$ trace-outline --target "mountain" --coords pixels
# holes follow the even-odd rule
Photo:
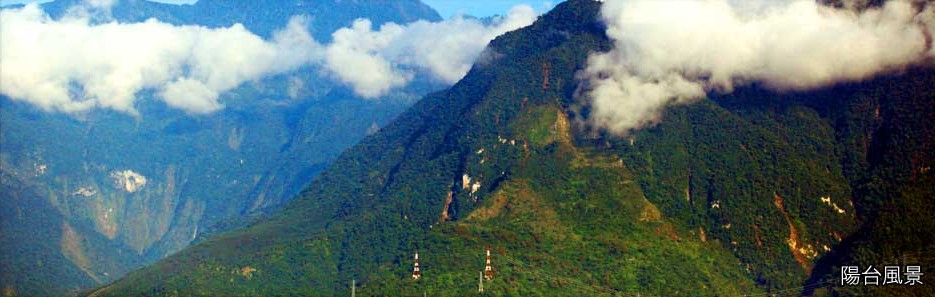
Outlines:
[[[97,18],[101,21],[113,19],[122,22],[142,22],[150,18],[155,18],[163,22],[178,25],[188,24],[212,27],[228,27],[237,23],[242,24],[252,32],[266,38],[271,36],[273,32],[284,27],[292,16],[299,15],[309,16],[308,28],[317,41],[329,41],[333,31],[347,26],[357,18],[368,18],[376,25],[392,22],[403,24],[419,20],[438,21],[442,19],[435,10],[418,0],[387,1],[312,1],[302,0],[250,1],[200,0],[192,4],[174,5],[142,0],[116,0],[114,4],[106,9],[106,14]],[[42,4],[43,9],[53,18],[58,19],[73,9],[87,6],[87,0],[57,0]]]
[[[195,16],[209,19],[198,24],[213,26],[228,26],[235,23],[241,23],[250,28],[256,33],[262,36],[269,36],[273,31],[283,27],[285,22],[271,24],[264,20],[288,20],[292,15],[303,14],[314,16],[310,21],[310,30],[316,40],[325,41],[331,40],[331,33],[340,28],[345,27],[356,19],[365,16],[376,25],[392,22],[403,24],[419,20],[438,21],[442,19],[435,10],[418,0],[388,1],[313,1],[303,0],[269,1],[260,2],[249,1],[204,0],[194,3]],[[225,12],[220,15],[214,12]]]
[[[528,296],[630,295],[647,296],[718,296],[808,294],[932,296],[931,286],[899,287],[837,287],[840,265],[885,265],[897,257],[909,255],[924,268],[932,265],[932,202],[935,129],[926,123],[935,116],[935,69],[921,68],[866,81],[806,92],[774,92],[754,85],[667,110],[658,124],[623,137],[579,127],[591,110],[575,96],[579,89],[577,75],[591,53],[612,47],[598,18],[600,2],[573,0],[560,4],[530,26],[498,37],[487,50],[494,58],[477,63],[465,78],[449,89],[426,96],[384,128],[347,150],[279,213],[243,228],[215,236],[92,292],[88,296],[330,296],[347,294],[354,279],[360,296],[393,295],[463,296],[477,291],[479,273],[484,269],[485,247],[490,247],[494,278],[482,283],[486,294]],[[420,280],[411,278],[415,252],[419,254]]]
[[[58,212],[55,205],[51,205],[47,199],[48,194],[42,192],[42,187],[31,186],[21,180],[14,174],[0,170],[0,214],[3,218],[0,222],[0,275],[4,284],[3,291],[4,296],[44,296],[61,295],[63,288],[73,295],[83,288],[95,286],[108,278],[107,272],[92,271],[91,267],[101,267],[120,275],[127,273],[131,268],[141,265],[129,246],[107,240],[105,236],[94,232],[94,227],[78,223],[71,223]],[[34,267],[48,271],[43,276],[64,284],[60,287],[35,284],[21,286],[22,275],[29,274],[23,267]],[[48,240],[56,237],[60,240]],[[92,259],[98,263],[91,263]]]
[[[139,117],[104,109],[72,114],[50,113],[23,102],[0,96],[0,168],[3,174],[2,254],[0,288],[25,296],[58,296],[110,282],[127,272],[171,254],[197,240],[242,225],[271,213],[291,198],[344,150],[396,117],[421,96],[439,87],[437,83],[416,83],[377,100],[364,100],[345,87],[323,77],[319,68],[305,67],[296,71],[252,81],[220,96],[227,108],[209,115],[191,115],[154,100],[153,90],[139,93]],[[174,24],[225,26],[242,21],[247,29],[268,35],[274,28],[282,28],[293,14],[307,14],[313,34],[322,37],[360,17],[369,18],[377,25],[387,22],[407,23],[416,20],[439,20],[437,13],[418,1],[325,1],[200,1],[194,5],[173,5],[134,0],[120,0],[109,9],[110,18],[124,23],[156,18]],[[60,17],[68,9],[85,5],[84,1],[59,0],[42,4],[51,17]]]

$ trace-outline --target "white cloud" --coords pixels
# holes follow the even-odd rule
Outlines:
[[[200,81],[187,78],[179,78],[179,79],[166,85],[159,95],[169,106],[184,110],[203,112],[208,112],[220,109],[222,106],[217,100],[219,95],[217,91],[213,90]]]
[[[269,40],[264,40],[239,24],[224,28],[209,28],[198,26],[175,26],[152,19],[139,23],[102,22],[94,17],[97,9],[109,7],[119,0],[88,0],[61,19],[52,19],[33,3],[20,9],[3,9],[0,15],[0,94],[36,105],[48,111],[81,112],[96,108],[107,108],[136,115],[137,94],[143,90],[153,90],[157,98],[170,106],[194,114],[211,113],[224,107],[219,96],[245,82],[290,71],[309,65],[321,66],[331,77],[353,88],[358,95],[369,98],[382,96],[411,82],[418,71],[451,85],[462,78],[489,42],[498,35],[531,24],[538,15],[528,6],[517,6],[506,16],[486,25],[477,20],[458,17],[437,23],[420,21],[405,25],[386,23],[375,32],[369,20],[362,19],[333,33],[333,42],[326,46],[318,44],[307,32],[304,18],[295,17]],[[288,96],[297,96],[297,89],[282,91]]]
[[[375,32],[369,20],[357,20],[351,27],[338,30],[333,35],[333,43],[327,47],[326,69],[339,80],[352,86],[357,94],[366,97],[378,97],[392,89],[407,84],[414,76],[415,71],[423,71],[447,84],[453,84],[465,76],[473,63],[491,40],[502,34],[531,24],[538,16],[530,6],[521,5],[513,8],[506,17],[498,18],[489,25],[485,25],[480,20],[456,17],[440,22],[419,21],[405,25],[390,23],[384,24]]]
[[[352,85],[356,93],[364,97],[377,97],[387,92],[391,89],[402,86],[408,83],[413,75],[407,73],[403,73],[378,54],[380,50],[388,47],[393,41],[402,39],[403,30],[401,26],[391,23],[382,26],[381,30],[376,32],[371,30],[371,21],[363,19],[355,20],[351,27],[340,29],[333,33],[333,43],[326,48],[326,67],[341,82]]]
[[[863,80],[877,74],[901,69],[926,59],[926,53],[934,54],[926,43],[927,33],[935,31],[931,4],[923,11],[907,1],[897,0],[889,1],[882,7],[862,11],[835,9],[819,5],[814,0],[766,1],[695,0],[669,1],[638,0],[607,0],[602,7],[602,17],[615,48],[611,52],[595,54],[589,58],[588,67],[578,75],[584,80],[583,89],[592,106],[591,122],[596,126],[622,135],[658,121],[661,111],[669,105],[689,103],[705,96],[708,91],[730,92],[737,85],[758,82],[777,90],[805,90],[845,81]]]
[[[294,18],[286,28],[275,34],[273,40],[265,41],[239,25],[213,29],[195,26],[173,26],[152,19],[141,23],[125,24],[114,22],[92,25],[86,17],[74,16],[52,21],[37,5],[28,5],[22,9],[2,10],[2,35],[0,41],[0,93],[15,99],[24,100],[48,110],[78,112],[100,107],[136,114],[134,105],[137,93],[143,89],[155,89],[165,103],[192,113],[208,113],[223,107],[217,102],[218,94],[233,88],[245,81],[293,69],[316,60],[319,47],[304,28],[301,18]]]
[[[94,7],[103,8],[109,8],[113,6],[119,0],[87,0],[86,2],[90,5]]]

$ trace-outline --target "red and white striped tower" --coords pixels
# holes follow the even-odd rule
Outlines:
[[[488,246],[486,249],[486,262],[484,272],[484,277],[486,280],[490,280],[493,278],[494,274],[491,263],[491,256],[490,249]]]
[[[421,275],[419,264],[419,259],[418,252],[416,252],[414,256],[414,265],[412,277],[417,280],[418,279],[422,276]]]

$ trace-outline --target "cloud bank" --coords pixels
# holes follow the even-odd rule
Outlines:
[[[373,32],[370,21],[361,18],[349,27],[334,32],[332,44],[319,44],[310,36],[303,17],[295,17],[269,40],[264,40],[239,24],[224,28],[209,28],[198,26],[175,26],[151,19],[141,23],[93,22],[89,13],[80,9],[60,19],[52,19],[34,4],[18,9],[0,10],[0,93],[16,100],[26,101],[48,111],[81,112],[97,108],[106,108],[137,115],[135,105],[139,91],[152,90],[156,98],[169,106],[194,114],[210,113],[223,108],[219,95],[246,82],[308,66],[317,66],[330,77],[353,88],[358,95],[369,98],[378,97],[409,83],[417,73],[424,73],[446,84],[452,84],[464,76],[491,39],[501,34],[531,24],[537,14],[528,6],[515,7],[509,15],[486,25],[477,20],[459,17],[436,23],[421,21],[405,25],[388,23]],[[90,7],[107,8],[114,0],[89,0]]]
[[[459,16],[440,22],[419,21],[405,25],[389,23],[383,25],[374,32],[370,20],[358,19],[351,27],[340,29],[333,33],[333,43],[327,47],[325,64],[328,71],[340,81],[350,85],[358,95],[369,98],[381,96],[391,89],[405,85],[411,81],[417,71],[422,71],[447,84],[452,84],[463,78],[490,41],[502,34],[528,25],[535,21],[537,14],[530,6],[521,5],[513,8],[506,16],[495,19],[488,26],[476,19],[470,19]]]
[[[114,22],[96,25],[90,24],[87,18],[67,16],[59,20],[52,20],[35,4],[19,9],[1,11],[2,35],[0,42],[0,94],[32,103],[46,110],[77,112],[99,107],[135,114],[135,94],[143,89],[155,89],[158,97],[170,106],[192,113],[210,113],[223,107],[218,101],[219,94],[252,79],[297,68],[315,59],[317,44],[306,30],[301,18],[295,18],[270,41],[264,41],[240,25],[213,29],[195,26],[173,26],[152,19],[142,23],[124,24]]]
[[[171,106],[194,114],[214,112],[222,107],[218,100],[218,94],[231,89],[248,80],[296,68],[314,59],[317,45],[306,30],[301,18],[295,18],[270,41],[264,41],[240,25],[214,29],[195,26],[174,26],[153,20],[134,24],[108,23],[92,26],[87,18],[67,16],[59,20],[51,20],[37,5],[29,5],[21,9],[2,11],[2,39],[0,43],[0,93],[32,103],[46,110],[77,112],[99,107],[135,114],[135,94],[143,89],[156,89],[159,98]]]
[[[661,113],[667,106],[690,103],[706,96],[708,91],[731,92],[735,86],[756,82],[774,90],[806,90],[848,81],[857,81],[931,60],[935,55],[931,45],[931,35],[935,30],[935,13],[932,6],[901,0],[892,0],[880,7],[861,10],[835,9],[818,4],[813,0],[771,1],[692,0],[670,1],[641,0],[608,0],[602,4],[602,18],[607,26],[606,32],[615,45],[612,51],[590,55],[587,68],[579,73],[583,95],[592,108],[589,120],[594,126],[618,134],[625,134],[658,121]]]

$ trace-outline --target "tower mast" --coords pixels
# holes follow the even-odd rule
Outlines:
[[[414,265],[412,277],[413,279],[418,280],[421,276],[421,274],[419,264],[419,257],[418,252],[415,252],[414,259]]]
[[[491,263],[491,256],[490,249],[488,246],[486,249],[486,260],[484,272],[484,279],[489,280],[493,279],[494,273]]]
[[[478,287],[478,291],[479,293],[483,293],[484,292],[483,281],[483,272],[479,271],[479,277],[478,282],[479,280]]]

